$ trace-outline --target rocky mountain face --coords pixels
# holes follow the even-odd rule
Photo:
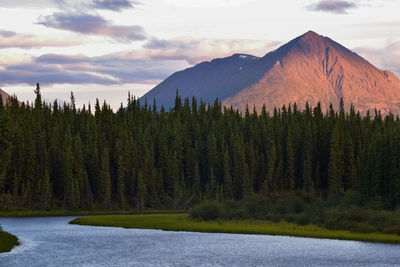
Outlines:
[[[4,105],[5,105],[7,100],[10,96],[5,92],[1,89],[0,90],[0,97],[2,98],[3,104]]]
[[[323,110],[327,109],[331,103],[336,110],[342,97],[347,110],[352,102],[356,108],[362,113],[376,109],[380,109],[383,115],[391,111],[395,114],[400,114],[400,79],[389,71],[383,71],[378,69],[361,57],[338,43],[328,38],[310,31],[260,58],[248,55],[236,54],[230,57],[204,62],[193,67],[173,74],[147,93],[141,100],[147,99],[150,104],[155,97],[158,104],[167,107],[173,106],[177,88],[182,97],[194,97],[201,98],[207,102],[212,102],[218,97],[223,104],[244,111],[247,104],[251,110],[254,105],[259,112],[265,103],[267,110],[272,111],[274,107],[280,107],[296,102],[299,108],[303,108],[306,102],[313,106],[320,102]]]

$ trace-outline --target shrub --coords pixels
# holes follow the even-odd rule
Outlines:
[[[400,235],[400,224],[396,225],[393,225],[388,227],[383,230],[383,232],[389,234],[393,234]]]
[[[294,218],[294,222],[299,225],[306,225],[310,224],[310,218],[309,214],[303,213],[299,213],[301,214],[297,214]]]
[[[214,220],[218,219],[221,215],[222,211],[221,206],[218,202],[214,201],[207,201],[192,208],[190,212],[190,217],[197,219],[206,220],[204,221]]]
[[[241,203],[237,201],[229,200],[222,204],[221,211],[221,217],[225,219],[241,219],[246,218],[246,216],[245,212],[241,206]]]
[[[304,211],[305,209],[305,203],[302,199],[296,198],[292,199],[286,199],[279,202],[278,201],[277,209],[278,213],[282,214],[299,213]]]
[[[362,195],[357,191],[349,190],[346,194],[343,200],[343,203],[346,205],[350,205],[361,206],[362,200]]]
[[[368,224],[363,222],[360,222],[356,224],[352,228],[353,231],[363,233],[369,233],[376,232],[377,230],[376,228]]]

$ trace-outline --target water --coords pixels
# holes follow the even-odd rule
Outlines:
[[[14,234],[22,241],[22,245],[18,247],[9,253],[0,254],[0,266],[151,266],[400,266],[400,246],[351,241],[328,240],[279,236],[217,234],[182,232],[169,232],[154,230],[145,230],[71,225],[67,223],[75,217],[51,217],[49,218],[0,218],[0,222],[5,230]]]

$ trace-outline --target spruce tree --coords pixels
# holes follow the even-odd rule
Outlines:
[[[342,149],[340,145],[340,137],[339,128],[337,124],[333,131],[331,142],[329,165],[328,173],[329,175],[329,194],[333,197],[339,197],[343,195],[344,191],[344,187],[342,177],[343,179],[343,153]]]

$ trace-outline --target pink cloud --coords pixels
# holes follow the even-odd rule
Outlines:
[[[22,48],[45,47],[60,47],[73,46],[78,45],[84,42],[78,38],[71,39],[63,38],[58,39],[58,38],[42,36],[38,36],[27,34],[21,34],[13,32],[7,31],[0,31],[0,48],[16,48],[14,47]]]

